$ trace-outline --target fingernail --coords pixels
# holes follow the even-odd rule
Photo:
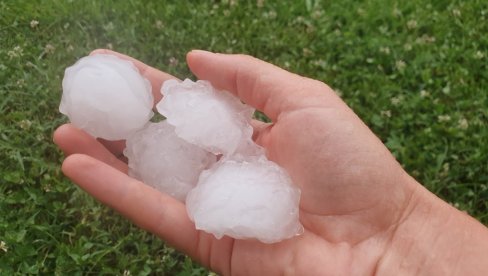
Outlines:
[[[194,49],[190,51],[190,54],[214,54],[214,53],[209,51],[196,49]]]
[[[102,54],[106,54],[108,50],[106,49],[95,49],[97,50],[93,50],[92,53],[91,51],[89,55]]]

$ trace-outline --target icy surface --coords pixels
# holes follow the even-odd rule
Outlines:
[[[61,113],[67,115],[72,123],[95,137],[99,137],[109,140],[118,140],[127,138],[130,134],[142,128],[152,116],[153,99],[150,83],[140,75],[136,67],[130,62],[111,55],[99,54],[82,58],[74,65],[66,69],[63,81],[63,93],[61,103],[59,108]]]
[[[184,202],[187,194],[197,184],[200,173],[211,165],[216,162],[216,156],[203,150],[195,145],[190,144],[177,136],[174,131],[174,127],[170,125],[165,121],[157,123],[149,123],[146,127],[132,135],[126,142],[126,148],[124,152],[129,161],[129,175],[141,180],[145,183]]]
[[[169,80],[164,82],[161,91],[164,96],[162,101],[157,104],[157,108],[160,113],[165,116],[170,124],[174,125],[178,136],[193,144],[197,145],[215,154],[231,155],[235,152],[241,142],[246,140],[250,140],[252,135],[252,128],[249,124],[254,109],[240,102],[241,101],[228,92],[215,90],[210,83],[206,81],[200,81],[194,82],[188,79],[182,82],[175,80]]]
[[[287,173],[280,167],[262,156],[221,160],[210,169],[203,172],[196,187],[188,195],[186,201],[187,211],[191,219],[195,222],[196,228],[214,234],[215,237],[220,238],[225,235],[240,239],[247,238],[255,238],[265,243],[273,243],[303,233],[303,228],[298,219],[299,213],[298,207],[300,196],[300,190],[293,185]]]

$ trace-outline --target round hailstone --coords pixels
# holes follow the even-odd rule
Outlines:
[[[203,172],[196,187],[189,192],[186,200],[187,212],[197,228],[213,234],[216,238],[220,238],[224,235],[239,239],[255,238],[265,243],[274,243],[303,233],[303,227],[299,221],[299,206],[300,192],[299,188],[293,185],[289,176],[281,167],[262,156],[246,157],[242,160],[221,160],[210,169]]]
[[[168,80],[164,82],[161,91],[164,96],[162,100],[157,104],[157,108],[160,113],[167,118],[168,122],[175,126],[175,130],[177,135],[188,142],[199,146],[215,154],[223,154],[226,156],[233,154],[238,148],[242,141],[251,140],[253,130],[249,123],[250,123],[254,109],[240,102],[240,100],[228,92],[215,90],[208,81],[200,81],[194,82],[188,79],[182,82],[175,80]]]
[[[155,188],[183,202],[184,202],[187,194],[197,184],[200,173],[216,162],[216,156],[203,150],[198,147],[187,142],[177,136],[174,131],[174,127],[164,121],[157,123],[150,123],[141,130],[132,135],[127,139],[124,154],[128,159],[129,171],[129,175],[134,177]]]
[[[130,61],[124,60],[112,55],[99,54],[85,57],[66,69],[62,84],[63,88],[63,93],[59,109],[61,113],[66,114],[74,125],[95,137],[99,137],[109,140],[118,140],[125,139],[131,134],[144,126],[152,116],[153,98],[149,81],[142,77],[137,69]]]

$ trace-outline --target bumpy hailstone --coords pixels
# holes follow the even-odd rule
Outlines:
[[[216,238],[220,238],[224,235],[239,239],[255,238],[265,243],[273,243],[303,233],[303,228],[298,219],[300,192],[299,188],[293,185],[288,175],[281,167],[262,156],[254,156],[236,160],[228,159],[219,161],[209,170],[204,171],[200,177],[197,187],[190,191],[186,199],[187,211],[190,217],[194,221],[196,228],[213,234]]]
[[[59,109],[61,113],[67,115],[72,123],[77,127],[84,130],[95,137],[99,137],[109,140],[116,140],[125,139],[131,134],[144,126],[152,116],[153,99],[150,83],[139,74],[138,70],[130,61],[124,60],[112,55],[97,54],[92,56],[88,56],[81,59],[72,66],[66,69],[62,84],[63,88],[63,93]]]
[[[141,130],[129,137],[126,142],[126,148],[124,152],[129,161],[129,175],[141,180],[145,183],[154,187],[162,192],[166,193],[183,202],[184,202],[187,194],[197,183],[200,173],[216,161],[216,156],[205,151],[194,145],[188,143],[176,135],[173,127],[165,121],[157,123],[151,123]]]
[[[217,91],[208,81],[200,81],[194,82],[188,79],[182,82],[175,80],[169,80],[164,82],[161,91],[164,96],[162,100],[157,104],[157,108],[160,113],[167,118],[168,122],[175,126],[176,134],[183,139],[191,143],[199,146],[215,154],[231,155],[237,150],[241,142],[246,140],[250,140],[253,132],[252,128],[249,124],[252,114],[254,110],[229,93],[224,91]]]

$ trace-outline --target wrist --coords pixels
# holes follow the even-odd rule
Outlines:
[[[376,271],[378,275],[396,275],[400,274],[421,275],[447,275],[452,274],[475,275],[488,275],[488,230],[482,224],[438,198],[412,179],[413,194],[399,222],[396,226],[388,247],[378,264]]]

